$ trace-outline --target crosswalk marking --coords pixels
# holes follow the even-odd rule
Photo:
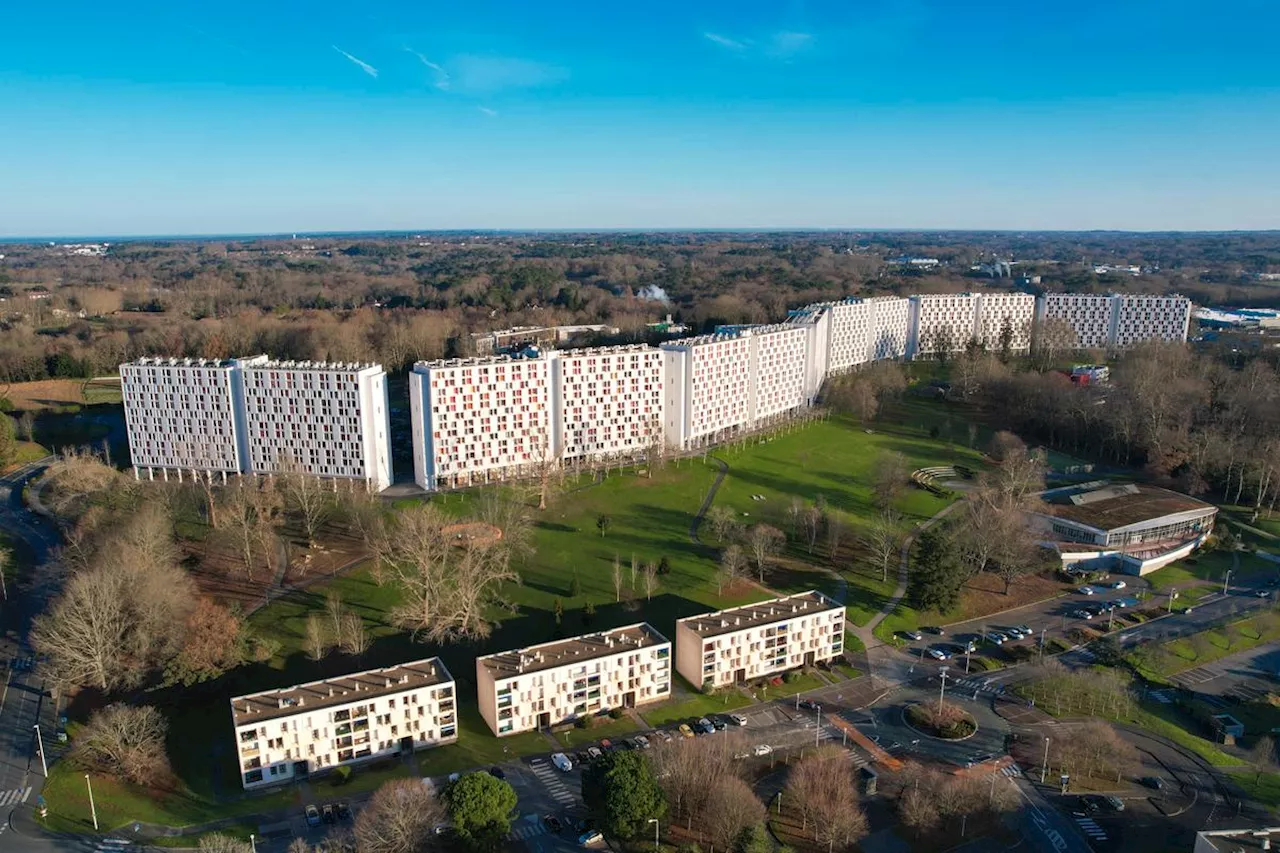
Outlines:
[[[1001,769],[1002,774],[1012,778],[1019,778],[1023,776],[1021,769],[1015,764],[1009,764],[1002,768]]]
[[[540,823],[535,823],[513,829],[508,835],[508,839],[515,840],[523,840],[544,834],[548,831],[544,825]]]
[[[1162,704],[1173,704],[1172,691],[1168,690],[1160,690],[1156,691],[1152,691],[1149,695],[1158,702]]]
[[[1078,817],[1074,819],[1085,833],[1096,840],[1105,841],[1107,837],[1106,833],[1093,819],[1085,817]]]
[[[998,684],[986,684],[984,679],[972,678],[966,678],[955,682],[955,686],[986,693],[999,694],[1005,691],[1004,685]]]
[[[575,798],[561,779],[556,770],[546,763],[541,761],[536,761],[531,764],[531,769],[535,775],[544,786],[553,799],[563,805],[573,804]]]
[[[32,787],[26,787],[0,792],[0,808],[26,802],[32,792]]]

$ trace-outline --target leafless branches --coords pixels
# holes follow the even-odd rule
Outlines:
[[[391,780],[379,787],[358,815],[353,828],[355,846],[358,853],[420,853],[435,842],[433,828],[444,820],[445,811],[432,790],[416,778]]]
[[[167,775],[168,765],[165,749],[166,720],[155,708],[148,706],[133,706],[114,704],[95,712],[76,737],[71,756],[80,767],[111,775],[136,784],[155,782]]]

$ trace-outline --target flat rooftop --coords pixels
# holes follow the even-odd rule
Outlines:
[[[285,360],[267,360],[263,361],[247,360],[243,365],[246,370],[282,370],[336,372],[355,372],[373,369],[381,370],[382,366],[376,363],[352,362],[303,361]]]
[[[490,655],[477,660],[498,678],[502,678],[548,670],[576,662],[583,662],[620,653],[628,648],[640,649],[668,643],[668,640],[647,623],[640,623],[607,631],[583,635],[563,640]]]
[[[123,367],[181,367],[204,368],[228,368],[233,366],[233,360],[206,359],[200,358],[154,357],[142,357],[135,360],[121,365]]]
[[[1269,849],[1280,849],[1280,827],[1268,827],[1255,829],[1203,831],[1197,834],[1196,850],[1202,849],[1201,840],[1209,845],[1209,849],[1231,853]],[[1269,843],[1264,848],[1264,841]]]
[[[236,697],[231,700],[234,724],[238,726],[303,713],[312,709],[331,707],[453,681],[452,677],[439,658],[428,658],[385,668],[370,670],[270,691]]]
[[[1173,491],[1144,484],[1112,484],[1104,482],[1095,482],[1074,487],[1045,491],[1041,496],[1043,503],[1038,512],[1076,522],[1101,530],[1113,530],[1181,513],[1200,510],[1208,511],[1216,509],[1213,505]]]
[[[789,620],[793,618],[829,610],[844,609],[841,605],[816,590],[799,594],[678,620],[677,624],[686,626],[702,637],[712,637],[745,629]]]

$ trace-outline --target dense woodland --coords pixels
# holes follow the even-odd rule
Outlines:
[[[296,359],[377,360],[394,372],[419,359],[468,354],[470,332],[518,325],[608,321],[634,341],[667,312],[700,331],[722,323],[779,321],[789,308],[819,300],[884,293],[942,292],[1016,285],[1012,279],[988,279],[970,267],[997,258],[1014,260],[1013,276],[1027,278],[1022,287],[1087,292],[1180,292],[1203,304],[1280,305],[1280,285],[1256,279],[1257,274],[1280,272],[1280,233],[1177,235],[1173,234],[826,233],[811,234],[697,234],[434,235],[118,243],[101,256],[76,255],[60,244],[6,245],[0,270],[0,382],[106,374],[122,361],[149,353],[213,357],[260,352]],[[889,262],[903,254],[937,258],[942,266],[923,272]],[[1094,274],[1096,264],[1132,264],[1144,267],[1143,276]]]

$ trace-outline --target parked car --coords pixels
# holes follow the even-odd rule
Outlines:
[[[1193,612],[1193,606],[1186,606],[1179,609],[1178,613],[1183,615],[1187,615]]]
[[[918,630],[907,630],[902,633],[908,638],[913,641],[920,641],[924,639],[924,635]]]
[[[602,757],[604,753],[598,747],[592,746],[585,750],[590,760],[594,761]]]
[[[1116,605],[1120,608],[1134,607],[1138,605],[1138,601],[1136,598],[1126,597],[1124,598],[1120,598],[1115,600]]]
[[[666,730],[658,730],[653,733],[665,743],[670,742],[673,738],[672,734]]]
[[[1094,615],[1090,610],[1078,609],[1069,614],[1074,617],[1087,620],[1091,620]]]
[[[461,777],[461,773],[457,772],[449,773],[448,782],[452,783],[458,781]]]
[[[1126,588],[1126,582],[1122,580],[1117,580],[1106,585],[1108,588],[1117,590]]]
[[[989,642],[998,645],[1000,645],[1008,639],[1004,634],[997,631],[990,631],[985,635],[985,639]]]
[[[647,749],[651,748],[651,744],[648,738],[643,735],[637,735],[634,740],[640,749]]]
[[[1121,812],[1125,810],[1125,803],[1119,797],[1112,795],[1108,795],[1104,797],[1105,803],[1113,810],[1117,812]]]
[[[617,746],[620,749],[628,751],[634,750],[638,748],[633,739],[625,738],[618,742]]]
[[[505,773],[500,767],[496,765],[490,768],[489,773],[495,778],[501,780],[505,779]]]
[[[602,738],[598,747],[604,752],[613,752],[616,748],[615,744],[608,738]]]
[[[804,699],[799,702],[799,708],[808,710],[817,711],[821,710],[821,704],[812,700]]]
[[[545,815],[542,822],[549,832],[557,834],[563,831],[563,824],[555,815]]]
[[[950,658],[950,653],[936,646],[928,649],[928,654],[933,658],[937,660],[944,661]]]
[[[977,643],[971,640],[968,640],[961,644],[962,651],[969,653],[977,651]]]
[[[337,818],[333,804],[324,804],[322,808],[322,819],[324,823],[332,824],[336,822]]]
[[[930,626],[923,629],[929,633],[940,636],[945,635],[946,632],[944,628],[940,626]]]
[[[742,727],[747,725],[747,720],[744,716],[735,713],[729,715],[729,720],[736,726]]]
[[[314,805],[307,805],[305,808],[305,815],[308,826],[315,827],[320,826],[322,822],[319,809]]]
[[[589,846],[603,841],[603,835],[597,830],[589,830],[579,836],[578,843],[582,846]]]
[[[714,733],[716,730],[713,724],[705,717],[699,719],[695,725],[695,731],[700,734],[707,734]]]
[[[1029,626],[1025,625],[1020,625],[1015,628],[1025,637],[1029,637],[1033,636],[1034,632]]]
[[[718,716],[709,719],[716,731],[724,731],[727,727],[727,721]]]
[[[1097,590],[1091,586],[1086,585],[1078,588],[1078,593],[1085,595],[1092,595],[1096,594]]]
[[[335,809],[338,820],[343,822],[347,822],[351,820],[352,814],[348,805],[346,802],[341,802],[336,805]]]
[[[753,754],[758,757],[770,755],[773,751],[771,746],[767,744],[759,744],[753,748]]]
[[[694,733],[688,724],[679,724],[678,730],[683,737],[688,738],[694,737]]]
[[[572,761],[563,753],[556,753],[551,756],[550,760],[555,767],[563,772],[570,772],[573,766]]]
[[[1163,789],[1165,783],[1161,777],[1155,776],[1142,777],[1141,781],[1143,785],[1158,791]]]
[[[1270,597],[1271,592],[1267,590],[1259,590],[1254,593],[1256,597],[1264,599]]]
[[[594,820],[590,818],[583,818],[574,823],[574,831],[580,834],[588,831],[594,828]]]

